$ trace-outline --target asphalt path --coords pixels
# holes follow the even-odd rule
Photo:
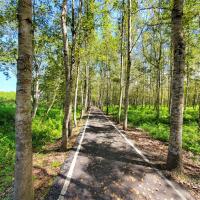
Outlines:
[[[128,138],[97,108],[92,108],[87,118],[86,124],[83,128],[77,140],[76,146],[70,150],[69,155],[62,167],[60,173],[45,199],[50,200],[88,200],[92,199],[99,200],[149,200],[191,200],[193,199],[189,193],[179,185],[173,181],[165,178],[161,171],[155,168],[139,149]]]

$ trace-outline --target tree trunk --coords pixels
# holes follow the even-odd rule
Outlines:
[[[157,62],[157,82],[156,89],[157,93],[156,98],[156,117],[157,121],[159,121],[160,115],[160,111],[161,97],[161,93],[160,95],[161,91],[161,67],[162,51],[162,40],[160,41],[159,50],[159,56]],[[160,40],[161,38],[161,31],[160,33]]]
[[[33,72],[35,72],[35,77],[33,78],[32,79],[32,102],[33,100],[32,105],[32,119],[35,118],[38,107],[39,101],[39,66],[36,60],[35,53],[34,48],[35,50],[35,44],[34,35],[36,27],[35,12],[35,8],[36,4],[35,0],[33,1],[32,12],[33,12],[32,17],[33,21],[31,22],[35,25],[32,26],[33,32],[32,48],[33,52],[33,59],[34,63],[33,67]],[[33,77],[33,75],[31,76]]]
[[[108,116],[109,112],[109,82],[108,78],[109,80],[108,75],[107,73],[107,81],[106,94],[106,113]]]
[[[156,120],[158,121],[160,117],[160,75],[161,77],[160,70],[160,66],[158,66],[157,69],[157,74],[156,89],[156,107],[155,105],[156,109]]]
[[[32,19],[32,1],[28,0],[19,0],[18,5],[18,32],[18,50],[17,73],[17,77],[16,100],[16,116],[15,120],[16,140],[16,154],[15,169],[14,192],[14,200],[32,200],[33,198],[32,168],[32,145],[31,120],[31,93],[32,71],[33,50],[32,43],[33,38]]]
[[[70,118],[70,113],[71,95],[71,70],[68,63],[68,48],[67,29],[66,19],[67,15],[67,0],[65,0],[63,1],[62,12],[61,20],[62,24],[63,44],[63,56],[65,72],[66,84],[65,98],[64,107],[64,115],[62,131],[62,141],[61,148],[65,151],[67,148],[67,144],[68,140],[69,130],[68,126]]]
[[[69,110],[70,115],[68,125],[68,137],[71,137],[72,133],[72,111],[71,113],[72,109],[72,104],[70,104],[70,112]]]
[[[182,133],[183,115],[184,93],[184,79],[185,57],[185,44],[183,36],[183,0],[174,0],[173,4],[172,17],[172,38],[174,50],[174,65],[172,85],[172,92],[171,115],[170,122],[171,120],[170,129],[170,133],[168,153],[167,162],[167,168],[170,170],[175,170],[180,172],[182,169]]]
[[[81,111],[80,118],[82,118],[84,113],[84,92],[83,85],[83,81],[81,81]]]
[[[87,111],[88,103],[89,87],[89,68],[87,64],[85,67],[85,91],[84,106],[84,113],[83,111],[84,115],[86,111]]]
[[[79,76],[79,61],[77,64],[77,70],[76,83],[75,90],[74,105],[74,127],[78,126],[77,125],[77,118],[76,113],[77,115],[76,111],[77,113],[77,102],[78,90]]]
[[[39,101],[39,68],[37,64],[36,63],[35,70],[35,78],[33,86],[33,92],[32,99],[33,97],[32,112],[32,118],[35,118],[38,107]]]
[[[91,91],[92,93],[91,89],[91,85],[90,76],[90,71],[88,67],[88,98],[87,111],[90,109],[91,103]]]
[[[142,105],[142,109],[145,105],[145,71],[144,74],[142,84],[142,99],[141,103]]]
[[[169,106],[168,107],[168,111],[170,115],[171,111],[171,107],[172,95],[172,86],[173,72],[173,44],[172,39],[171,37],[170,52],[170,81],[169,85],[170,83],[169,90],[169,95],[168,104]]]
[[[192,102],[193,109],[195,109],[195,105],[197,104],[197,97],[198,99],[197,90],[197,81],[195,78],[194,83],[194,85],[195,89]]]
[[[165,106],[164,90],[163,87],[164,83],[163,85],[164,73],[164,69],[161,70],[160,84],[160,94],[161,92],[160,100],[161,104],[160,102],[161,107],[164,105]]]
[[[189,82],[189,64],[187,61],[186,66],[186,84],[185,93],[184,104],[184,106],[185,104],[184,109],[186,109],[188,105],[188,96]]]
[[[153,95],[153,91],[152,87],[153,89],[152,83],[152,79],[151,72],[150,73],[150,77],[149,80],[150,78],[149,83],[150,81],[149,85],[150,83],[149,94],[149,108],[151,108],[152,102],[151,104],[152,95],[153,97],[152,93]],[[150,67],[150,71],[151,71],[151,69]],[[151,64],[150,66],[151,67]]]
[[[126,77],[125,94],[124,111],[124,118],[125,116],[124,120],[123,129],[126,130],[127,128],[128,114],[129,98],[129,92],[130,78],[131,62],[131,0],[128,0],[128,39],[127,56],[127,68]]]
[[[121,30],[121,39],[120,52],[121,50],[120,54],[121,52],[120,56],[121,64],[120,62],[121,67],[120,74],[120,96],[119,101],[118,116],[118,123],[120,123],[121,117],[122,102],[123,94],[123,46],[124,30],[124,11],[123,9],[122,11],[122,15]],[[124,0],[123,2],[123,8],[124,10]]]

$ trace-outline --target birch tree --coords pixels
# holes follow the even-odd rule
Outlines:
[[[173,59],[174,67],[173,71],[172,90],[171,115],[170,118],[171,122],[170,127],[170,133],[168,153],[167,161],[167,165],[168,169],[182,171],[182,135],[183,113],[184,90],[184,79],[185,57],[185,45],[183,33],[183,10],[184,0],[174,0],[173,3],[172,16],[171,14],[172,20],[172,39],[174,51],[173,50],[174,61]]]
[[[63,46],[63,61],[65,72],[65,94],[64,111],[64,115],[62,131],[62,142],[61,147],[64,151],[65,150],[67,149],[67,145],[69,132],[69,123],[70,119],[71,105],[70,106],[71,100],[71,88],[70,90],[71,84],[71,72],[70,67],[68,61],[68,46],[67,27],[67,0],[64,0],[63,2],[62,9],[61,22],[62,28]]]
[[[124,115],[125,119],[124,117],[123,129],[125,130],[127,129],[128,115],[129,98],[129,92],[130,78],[131,62],[131,0],[128,0],[127,8],[128,10],[128,37],[127,54],[127,70],[126,75],[125,92],[124,109]]]
[[[19,0],[18,5],[18,49],[17,72],[17,77],[16,100],[16,119],[15,123],[16,133],[16,155],[15,170],[14,193],[14,200],[33,200],[32,172],[32,144],[31,121],[31,93],[32,71],[32,60],[33,55],[32,42],[33,38],[32,19],[32,0]]]
[[[118,117],[118,121],[120,124],[121,116],[122,103],[123,97],[123,67],[124,63],[123,56],[123,47],[124,31],[124,0],[123,1],[122,5],[121,18],[121,37],[120,52],[120,66],[121,64],[120,68],[121,66],[120,73],[120,95],[119,102]]]

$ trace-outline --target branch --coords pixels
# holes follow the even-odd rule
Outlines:
[[[146,10],[157,9],[168,10],[172,10],[168,7],[160,7],[150,6],[152,7],[141,8],[136,11],[131,13],[131,14],[135,14],[141,11]]]
[[[142,34],[144,29],[145,29],[145,25],[140,32],[135,42],[132,46],[130,51],[132,52],[133,49],[139,39]]]

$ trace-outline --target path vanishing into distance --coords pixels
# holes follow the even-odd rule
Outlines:
[[[77,145],[71,150],[67,159],[63,165],[60,174],[51,189],[46,199],[51,200],[66,200],[88,200],[92,199],[99,200],[133,200],[131,199],[140,200],[146,199],[159,200],[189,200],[193,199],[188,192],[176,183],[165,178],[159,170],[155,168],[139,149],[137,149],[131,141],[97,108],[92,108],[88,116],[86,124],[77,140]]]

